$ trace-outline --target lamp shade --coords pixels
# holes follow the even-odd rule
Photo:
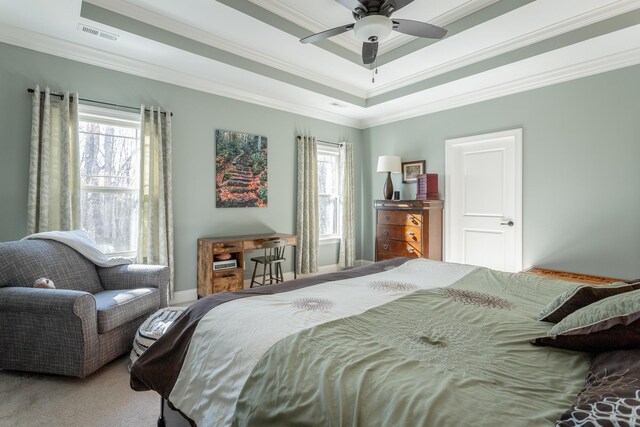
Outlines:
[[[398,156],[379,156],[377,166],[377,172],[382,172],[401,173],[401,158]]]
[[[357,39],[363,42],[382,42],[391,32],[393,28],[393,21],[388,17],[381,15],[370,15],[362,18],[355,23],[354,28],[354,33]]]

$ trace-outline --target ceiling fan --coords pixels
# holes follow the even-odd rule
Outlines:
[[[410,20],[389,18],[393,13],[413,2],[415,0],[335,0],[340,4],[350,9],[356,22],[317,33],[301,39],[301,43],[312,43],[344,33],[353,29],[356,37],[363,42],[362,57],[364,64],[370,64],[375,61],[378,49],[378,43],[388,36],[392,30],[418,37],[440,39],[446,35],[447,30],[443,28],[427,23]]]

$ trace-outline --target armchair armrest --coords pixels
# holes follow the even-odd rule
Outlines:
[[[157,265],[131,264],[127,264],[108,268],[98,268],[98,274],[101,282],[104,289],[109,290],[136,289],[134,288],[152,287],[157,288],[161,294],[161,307],[167,306],[168,290],[168,285],[170,277],[170,271],[168,267]]]
[[[96,309],[96,302],[94,297],[89,293],[81,291],[60,289],[48,289],[21,287],[2,287],[0,290],[0,311],[13,312],[19,312],[68,315],[72,314],[80,317],[84,317],[88,314],[95,313]]]

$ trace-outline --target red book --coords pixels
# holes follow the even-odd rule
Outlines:
[[[422,174],[417,176],[417,189],[416,200],[428,200],[439,199],[438,184],[438,174]]]

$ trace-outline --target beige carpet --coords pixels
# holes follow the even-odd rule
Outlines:
[[[154,392],[136,392],[129,388],[129,374],[127,370],[128,354],[110,363],[92,375],[84,379],[11,371],[0,371],[0,427],[60,426],[97,427],[140,427],[145,426],[152,427],[156,425],[160,404],[159,396]]]

